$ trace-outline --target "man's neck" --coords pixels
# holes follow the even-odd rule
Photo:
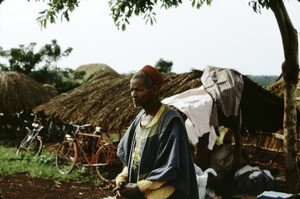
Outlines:
[[[148,105],[150,106],[144,107],[143,107],[145,111],[146,115],[152,115],[150,116],[154,117],[160,108],[162,104],[158,99],[157,101],[156,101],[151,104]]]

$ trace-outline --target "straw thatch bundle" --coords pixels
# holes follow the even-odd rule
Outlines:
[[[55,89],[49,87],[45,87],[41,84],[21,73],[17,72],[13,72],[9,71],[10,72],[0,72],[0,112],[4,113],[4,115],[12,115],[16,112],[20,112],[22,110],[26,113],[31,113],[33,108],[41,104],[46,102],[53,97],[57,95],[57,93]]]

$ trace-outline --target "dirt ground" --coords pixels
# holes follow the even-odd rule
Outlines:
[[[112,191],[113,187],[101,187],[97,186],[91,182],[72,181],[64,182],[59,182],[50,179],[34,178],[24,173],[11,176],[0,176],[0,199],[64,199],[70,198],[77,199],[99,199],[103,198],[110,199],[115,198],[115,193]],[[51,151],[58,147],[55,145],[49,145],[42,150]],[[238,198],[256,198],[254,197],[244,196],[242,197],[235,197]]]
[[[91,182],[72,181],[64,182],[59,182],[50,179],[34,178],[24,173],[11,176],[0,176],[0,199],[66,199],[70,198],[75,199],[91,199],[114,198],[115,193],[111,190],[114,188],[100,187],[95,185]],[[42,149],[48,151],[52,151],[57,148],[57,144],[49,144]]]
[[[78,199],[111,198],[116,194],[113,193],[112,188],[98,187],[88,182],[71,181],[67,182],[60,183],[53,180],[47,180],[39,178],[34,178],[30,177],[25,174],[18,174],[18,175],[6,177],[0,177],[0,198],[3,199],[59,199],[65,199],[69,198]]]

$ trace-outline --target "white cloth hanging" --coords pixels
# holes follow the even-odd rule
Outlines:
[[[198,88],[190,89],[186,91],[164,99],[162,103],[169,105],[171,105],[175,107],[185,114],[187,117],[185,124],[189,138],[191,143],[195,145],[198,141],[199,137],[206,133],[210,133],[209,138],[209,142],[208,149],[212,150],[216,140],[217,136],[214,127],[210,123],[210,118],[213,104],[213,100],[211,96],[207,93],[203,86]]]

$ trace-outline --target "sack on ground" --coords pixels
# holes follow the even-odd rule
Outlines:
[[[235,177],[237,184],[237,189],[243,193],[249,194],[256,195],[260,194],[265,191],[269,191],[273,189],[274,187],[274,179],[270,172],[267,170],[262,170],[258,167],[252,167],[248,165],[247,165],[235,172]]]

